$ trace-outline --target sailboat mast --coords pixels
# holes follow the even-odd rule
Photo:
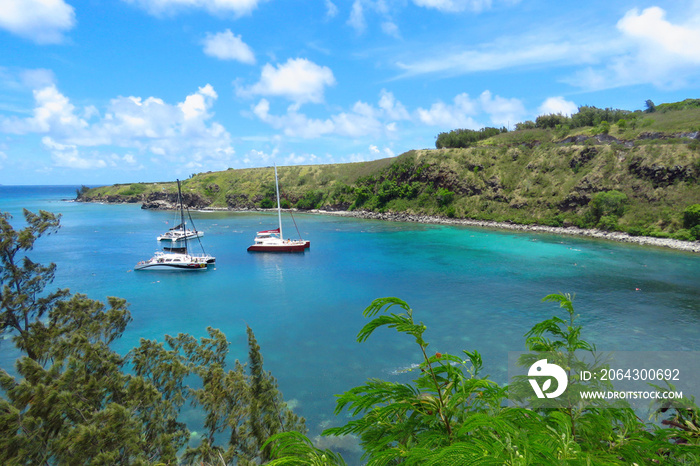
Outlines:
[[[182,196],[181,191],[181,187],[179,179],[177,179],[178,193],[178,198],[180,206],[181,226],[182,230],[185,249],[185,253],[188,253],[187,246],[187,234],[184,216],[184,209]]]
[[[277,203],[278,216],[279,226],[280,238],[283,239],[284,237],[282,231],[281,213],[280,200],[279,190],[278,179],[276,164],[274,164],[275,174],[276,191]]]

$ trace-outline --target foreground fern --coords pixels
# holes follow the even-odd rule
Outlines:
[[[420,375],[409,384],[373,379],[338,396],[335,414],[348,410],[354,418],[346,424],[323,431],[326,436],[354,435],[358,437],[365,452],[363,457],[369,465],[411,464],[420,465],[517,465],[540,464],[554,465],[621,464],[700,464],[697,432],[693,429],[666,429],[643,424],[628,406],[611,408],[566,406],[558,409],[527,409],[523,407],[505,406],[509,388],[481,376],[482,360],[478,352],[463,351],[463,356],[427,352],[428,342],[424,339],[425,325],[414,321],[413,312],[407,303],[397,298],[379,298],[364,311],[364,317],[373,318],[359,331],[357,342],[364,342],[380,327],[392,328],[413,338],[420,352]],[[554,317],[536,325],[526,334],[529,350],[554,350],[570,356],[574,350],[592,350],[594,346],[580,338],[581,327],[576,325],[571,295],[558,294],[545,297],[545,301],[557,301],[568,314],[568,321]],[[278,434],[268,441],[273,447],[273,465],[290,464],[345,464],[338,455],[316,449],[304,435]],[[697,413],[697,407],[691,406],[689,412]]]

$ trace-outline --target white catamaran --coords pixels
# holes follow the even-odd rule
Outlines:
[[[190,254],[187,246],[188,236],[184,234],[180,241],[182,241],[182,247],[175,247],[165,248],[165,251],[157,251],[151,259],[145,261],[141,261],[135,265],[134,270],[169,270],[173,271],[182,270],[207,270],[207,265],[215,263],[215,257],[205,253],[202,246],[202,254],[198,255]],[[180,206],[180,218],[182,227],[184,232],[185,219],[184,216],[184,206],[181,191],[180,181],[177,179],[178,189],[178,199]],[[198,238],[202,235],[193,236],[193,238]]]
[[[161,241],[180,242],[186,240],[198,238],[203,236],[203,232],[197,230],[193,230],[187,229],[185,224],[180,224],[168,230],[168,231],[157,237],[157,241]]]

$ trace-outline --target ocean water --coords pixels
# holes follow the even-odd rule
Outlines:
[[[197,228],[204,231],[203,245],[217,260],[216,269],[201,273],[133,272],[134,264],[149,257],[158,247],[156,236],[175,224],[174,212],[140,210],[140,205],[107,205],[66,202],[75,196],[75,187],[0,187],[0,211],[12,213],[16,228],[23,227],[22,208],[62,213],[60,232],[40,240],[29,256],[37,262],[58,264],[54,287],[66,287],[100,300],[113,295],[127,299],[134,319],[115,349],[125,353],[143,338],[163,340],[163,335],[186,332],[198,337],[205,336],[208,325],[222,330],[231,342],[231,359],[247,359],[245,324],[252,327],[262,350],[265,368],[274,374],[286,399],[306,418],[311,438],[327,427],[344,423],[346,415],[334,416],[335,396],[373,377],[395,380],[407,380],[396,373],[420,360],[418,347],[411,338],[386,329],[378,330],[366,343],[356,343],[356,335],[366,321],[361,314],[374,298],[396,296],[410,303],[416,319],[426,323],[430,351],[459,353],[463,350],[479,350],[484,358],[486,374],[504,382],[509,352],[524,350],[524,334],[536,323],[555,314],[563,317],[556,304],[540,302],[545,295],[557,292],[576,293],[575,306],[584,327],[583,337],[602,350],[699,351],[700,343],[700,258],[697,254],[581,238],[474,228],[386,222],[307,214],[294,215],[303,237],[312,241],[310,250],[302,254],[266,254],[245,252],[257,231],[276,227],[276,213],[192,212]],[[6,367],[14,356],[7,342],[0,342],[0,364]],[[290,217],[283,214],[285,237],[296,233]]]

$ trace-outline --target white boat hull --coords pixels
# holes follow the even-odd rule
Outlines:
[[[185,235],[181,231],[167,232],[164,234],[157,237],[157,241],[174,242],[180,242],[185,240],[189,240],[201,237],[205,234],[200,231],[196,231],[188,230]]]
[[[173,253],[164,253],[159,251],[150,259],[146,261],[142,261],[135,265],[134,270],[180,271],[200,271],[207,270],[207,265],[215,263],[213,256],[192,256],[187,254]]]
[[[207,270],[207,265],[200,263],[174,264],[159,264],[146,263],[142,264],[137,264],[134,268],[134,270],[145,270],[168,271],[184,271]]]

